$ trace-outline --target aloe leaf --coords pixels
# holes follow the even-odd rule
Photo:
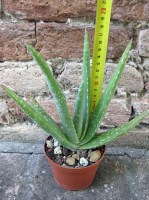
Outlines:
[[[89,96],[90,90],[90,59],[89,44],[87,31],[85,29],[84,42],[83,59],[82,78],[83,81],[82,82],[78,92],[75,104],[75,111],[73,121],[79,139],[81,139],[84,135],[86,132],[88,126],[89,116],[90,98],[90,94]]]
[[[71,118],[71,117],[68,106],[67,105],[66,99],[59,84],[54,77],[51,72],[48,66],[48,65],[39,53],[32,47],[28,45],[26,45],[26,46],[28,50],[32,55],[35,59],[36,61],[39,65],[47,80],[48,85],[51,93],[52,93],[57,109],[59,115],[61,120],[62,126],[63,131],[68,139],[77,145],[78,141],[77,135]]]
[[[31,102],[29,102],[33,108],[34,108],[39,112],[45,116],[46,116],[47,119],[51,121],[51,123],[55,124],[54,125],[55,127],[56,125],[58,129],[58,125],[57,124],[52,118],[40,105],[36,100],[37,99],[32,98],[34,97],[30,95],[29,100]]]
[[[87,149],[94,148],[110,143],[127,134],[136,126],[147,116],[149,115],[149,110],[144,112],[143,113],[136,117],[132,120],[127,123],[124,124],[117,128],[115,128],[111,130],[98,134],[95,135],[88,143],[83,145],[78,148],[81,149]]]
[[[20,106],[26,114],[34,120],[42,129],[48,133],[50,133],[53,137],[59,141],[59,143],[69,149],[75,148],[79,147],[78,146],[70,142],[65,136],[58,126],[53,123],[51,119],[50,121],[49,118],[42,112],[37,111],[35,104],[34,106],[32,106],[30,105],[15,93],[10,89],[7,87],[3,85],[1,85],[2,89]]]
[[[87,31],[85,29],[84,43],[83,58],[83,62],[82,77],[84,85],[83,90],[83,105],[82,103],[83,109],[82,108],[83,113],[83,127],[82,132],[81,139],[85,136],[88,126],[89,119],[90,105],[90,54],[89,43]]]
[[[80,139],[82,131],[83,125],[83,92],[84,86],[83,82],[82,82],[79,88],[76,100],[74,106],[74,112],[73,123],[77,134],[79,139]]]
[[[101,99],[97,105],[92,115],[91,114],[90,122],[88,128],[88,130],[86,136],[81,142],[81,144],[85,144],[86,143],[95,135],[97,130],[105,115],[108,107],[111,100],[114,95],[116,88],[120,79],[125,66],[126,62],[128,58],[131,47],[131,43],[133,43],[130,41],[127,46],[119,62],[117,67],[110,80],[103,94]]]

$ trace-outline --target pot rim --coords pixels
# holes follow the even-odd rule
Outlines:
[[[89,168],[88,169],[96,165],[98,164],[96,163],[100,163],[105,155],[106,153],[106,145],[102,145],[104,146],[104,151],[102,155],[98,161],[88,166],[84,167],[75,168],[65,167],[56,163],[51,159],[49,158],[46,152],[46,140],[47,140],[51,137],[53,136],[49,135],[46,139],[44,143],[44,152],[46,156],[50,161],[51,162],[58,167],[60,167],[64,169],[74,170],[78,171],[77,170],[85,169]]]

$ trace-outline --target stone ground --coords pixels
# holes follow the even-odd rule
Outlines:
[[[8,127],[6,128],[1,128],[0,147],[0,200],[74,200],[88,200],[92,199],[109,200],[149,200],[149,192],[148,188],[149,178],[149,154],[148,145],[140,147],[136,145],[135,147],[129,145],[123,146],[119,142],[117,146],[112,145],[107,148],[107,154],[99,167],[93,183],[89,188],[81,191],[67,191],[58,187],[53,178],[52,172],[43,152],[43,145],[46,135],[40,132],[42,131],[33,125],[24,125],[23,129],[11,127],[11,132]],[[30,132],[34,129],[36,130],[35,135],[31,135]],[[28,137],[26,136],[28,131]]]

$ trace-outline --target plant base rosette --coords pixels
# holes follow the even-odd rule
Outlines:
[[[46,142],[45,141],[44,147],[44,151],[47,159],[51,167],[53,174],[55,180],[58,185],[62,188],[68,190],[81,190],[86,188],[91,185],[94,179],[97,169],[103,158],[105,154],[105,150],[106,150],[105,146],[103,146],[103,151],[100,158],[97,162],[93,163],[88,166],[84,167],[79,167],[77,168],[60,165],[53,161],[53,159],[48,156],[48,150]],[[52,138],[51,137],[51,136],[49,136],[46,141]]]

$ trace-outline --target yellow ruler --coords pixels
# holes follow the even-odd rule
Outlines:
[[[102,94],[102,90],[104,74],[104,71],[106,59],[107,49],[109,33],[110,21],[112,6],[112,0],[97,0],[96,20],[94,39],[93,59],[91,77],[91,112],[93,112],[93,111],[100,99]]]

